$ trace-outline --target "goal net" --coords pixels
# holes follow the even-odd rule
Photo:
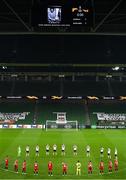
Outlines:
[[[71,129],[75,130],[78,130],[78,121],[66,121],[66,123],[57,123],[57,121],[47,120],[46,123],[46,131],[53,129],[58,129],[71,130],[69,129],[73,130]]]

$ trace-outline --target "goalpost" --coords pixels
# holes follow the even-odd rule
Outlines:
[[[78,122],[77,120],[71,121],[67,121],[66,114],[66,112],[53,112],[53,114],[56,114],[56,121],[52,120],[46,120],[46,131],[50,129],[73,129],[78,130]]]

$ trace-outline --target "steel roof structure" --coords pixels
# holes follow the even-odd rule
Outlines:
[[[79,29],[79,32],[84,33],[85,31],[91,33],[97,33],[95,32],[104,33],[125,33],[126,31],[126,1],[124,0],[90,0],[93,8],[93,22],[92,26],[88,30],[84,28],[83,27]],[[0,32],[26,32],[30,33],[31,32],[35,32],[35,31],[31,24],[31,8],[36,2],[40,3],[44,0],[1,0],[0,3]],[[65,32],[67,28],[51,28],[53,29],[48,31],[58,32]],[[70,32],[74,32],[74,28],[70,28]],[[47,29],[45,30],[41,29],[41,32],[47,31],[49,30]],[[85,1],[89,1],[89,0],[85,0]],[[66,2],[65,0],[64,3]]]

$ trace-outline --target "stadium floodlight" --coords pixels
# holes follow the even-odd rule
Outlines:
[[[120,69],[117,65],[116,67],[113,67],[112,70],[114,71],[118,71]]]

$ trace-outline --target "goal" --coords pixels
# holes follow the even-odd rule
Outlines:
[[[78,121],[67,121],[64,123],[57,123],[57,121],[47,120],[46,121],[46,131],[50,130],[51,129],[58,129],[56,130],[61,129],[68,130],[72,129],[70,130],[74,129],[72,130],[78,130]]]

